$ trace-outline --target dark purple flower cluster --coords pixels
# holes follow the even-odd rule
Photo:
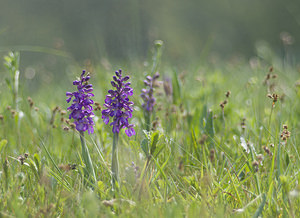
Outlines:
[[[147,89],[143,89],[141,90],[142,94],[140,95],[144,101],[144,102],[142,105],[143,108],[150,113],[153,111],[154,106],[156,102],[156,100],[153,96],[154,88],[157,87],[157,83],[156,81],[159,77],[160,76],[158,72],[156,73],[155,73],[153,77],[149,76],[146,77],[146,80],[144,80],[144,84],[149,87]]]
[[[118,133],[123,128],[128,128],[124,131],[129,137],[136,134],[134,128],[133,130],[134,124],[129,124],[128,119],[132,117],[133,107],[132,109],[133,102],[129,101],[128,96],[133,96],[133,90],[130,86],[131,83],[126,81],[129,79],[129,76],[122,77],[122,71],[120,70],[115,72],[116,76],[113,76],[113,81],[111,81],[111,85],[117,90],[109,90],[106,96],[104,107],[108,108],[102,111],[102,118],[105,124],[108,124],[111,116],[114,120],[109,124],[114,127],[112,128],[113,133]]]
[[[67,91],[66,96],[69,97],[66,101],[69,103],[73,97],[74,97],[72,105],[67,109],[71,112],[69,116],[69,119],[73,118],[76,126],[76,129],[83,132],[87,130],[88,130],[89,135],[90,134],[94,132],[93,128],[94,124],[92,117],[95,115],[92,111],[93,109],[91,105],[95,102],[89,98],[95,95],[92,94],[93,89],[92,84],[88,84],[88,80],[90,79],[89,73],[85,76],[86,71],[83,71],[80,77],[80,80],[77,80],[73,81],[73,85],[77,85],[77,91],[73,92],[74,93],[68,92]]]

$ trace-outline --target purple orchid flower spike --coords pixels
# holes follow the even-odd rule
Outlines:
[[[94,127],[93,116],[94,116],[92,104],[95,103],[89,98],[94,96],[92,93],[93,89],[91,84],[88,83],[90,78],[89,73],[85,77],[86,71],[83,71],[79,79],[74,81],[73,80],[73,85],[77,86],[77,91],[73,92],[67,92],[66,95],[69,99],[65,100],[69,103],[72,99],[74,97],[73,101],[71,106],[66,109],[72,112],[69,114],[69,119],[73,118],[75,123],[76,127],[80,134],[81,143],[82,147],[82,154],[83,160],[86,166],[86,169],[84,174],[87,179],[92,179],[92,183],[97,181],[96,176],[93,165],[88,148],[86,144],[84,136],[84,132],[87,130],[90,135],[94,132],[93,125]]]
[[[132,117],[133,107],[133,103],[128,97],[133,95],[133,90],[130,86],[131,82],[126,82],[129,80],[129,76],[122,77],[122,70],[120,70],[115,72],[116,76],[113,76],[113,81],[111,81],[111,85],[116,89],[114,90],[109,90],[105,100],[104,107],[108,109],[102,110],[102,118],[105,124],[108,124],[112,118],[111,126],[113,126],[112,131],[114,133],[119,133],[122,128],[126,128],[125,133],[130,137],[135,134],[134,125],[129,123],[128,119]]]
[[[70,113],[69,118],[70,119],[74,118],[74,122],[76,126],[76,128],[79,132],[83,132],[87,130],[89,134],[93,133],[94,131],[93,127],[94,125],[93,119],[92,119],[94,115],[92,106],[91,106],[94,102],[89,98],[94,96],[92,93],[93,89],[92,84],[88,84],[88,79],[89,81],[90,77],[88,73],[85,77],[86,71],[83,71],[81,75],[79,80],[77,80],[73,81],[73,85],[77,86],[77,91],[70,93],[72,92],[67,92],[66,95],[68,98],[66,101],[69,103],[72,99],[74,97],[72,105],[67,109],[72,112]]]
[[[143,109],[149,113],[152,113],[154,109],[154,105],[156,104],[156,100],[153,95],[154,91],[154,88],[157,87],[157,83],[156,81],[159,77],[160,76],[158,72],[156,73],[155,73],[153,77],[149,76],[146,77],[146,80],[144,80],[144,84],[149,88],[143,89],[141,90],[142,94],[140,95],[144,101],[144,102],[142,105]]]
[[[159,77],[160,76],[158,72],[151,76],[147,76],[145,81],[144,79],[144,82],[145,88],[141,90],[141,95],[140,95],[144,102],[143,101],[142,108],[144,109],[145,125],[145,129],[148,131],[150,131],[151,125],[151,121],[152,115],[154,111],[154,107],[156,103],[156,98],[155,100],[154,93],[155,87],[158,87],[159,82],[157,81]]]

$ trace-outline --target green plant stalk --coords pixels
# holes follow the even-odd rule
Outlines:
[[[150,131],[151,121],[151,114],[147,111],[144,112],[145,122],[145,129],[149,132]]]
[[[148,168],[150,164],[151,159],[151,155],[150,154],[147,158],[147,160],[144,166],[140,176],[141,182],[139,190],[139,194],[138,196],[139,200],[141,199],[142,191],[142,190],[144,186],[146,176]]]
[[[277,151],[277,179],[278,181],[281,174],[280,160],[281,148],[281,144],[280,139],[278,144]]]
[[[118,149],[119,133],[114,133],[113,140],[112,158],[112,163],[111,167],[112,175],[112,189],[115,190],[116,186],[116,182],[120,181],[119,180],[119,171],[118,154]]]
[[[5,179],[5,188],[6,192],[8,190],[9,180],[9,173],[8,168],[9,164],[8,166],[8,162],[7,158],[6,158],[3,164],[3,168]]]
[[[152,59],[153,61],[153,63],[151,71],[151,75],[153,75],[157,69],[160,59],[161,55],[161,50],[163,43],[162,41],[158,40],[154,42],[155,46],[155,52]]]
[[[224,109],[223,107],[221,114],[223,127],[221,139],[221,144],[222,144],[225,137],[226,127],[226,123],[225,118]]]
[[[270,126],[271,124],[272,116],[273,112],[273,108],[274,108],[272,104],[271,111],[269,118],[268,127],[269,132],[267,142],[269,142],[271,134]]]
[[[82,155],[84,162],[86,166],[85,176],[88,178],[91,176],[95,183],[97,181],[92,162],[89,151],[86,144],[85,140],[84,133],[83,131],[80,131],[80,137],[82,148]]]

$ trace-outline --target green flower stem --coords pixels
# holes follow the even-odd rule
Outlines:
[[[88,178],[91,176],[95,183],[97,181],[92,162],[88,148],[86,145],[84,134],[84,132],[82,131],[80,131],[80,136],[82,148],[82,154],[83,160],[86,166],[85,176]]]
[[[112,187],[114,191],[115,189],[115,183],[119,181],[118,175],[119,173],[118,154],[118,149],[117,149],[119,137],[119,133],[114,133],[113,140],[112,158],[112,163],[111,167],[112,175]]]
[[[150,131],[151,123],[151,114],[147,111],[144,112],[145,122],[145,129],[149,132]]]

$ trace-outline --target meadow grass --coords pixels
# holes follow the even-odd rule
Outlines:
[[[218,64],[197,64],[183,71],[177,71],[171,66],[161,64],[156,70],[160,72],[162,84],[155,91],[156,99],[155,112],[152,116],[151,126],[146,126],[140,96],[144,78],[152,71],[151,67],[133,67],[125,70],[131,77],[134,107],[133,118],[136,134],[129,138],[124,131],[119,134],[119,180],[116,190],[112,190],[111,175],[111,159],[113,139],[111,127],[104,124],[101,118],[101,109],[115,69],[95,66],[91,73],[91,81],[94,86],[94,100],[100,103],[95,112],[95,134],[85,135],[86,144],[89,150],[97,181],[93,182],[85,178],[85,165],[81,152],[80,135],[68,119],[65,92],[71,89],[71,82],[82,70],[73,66],[69,77],[63,87],[57,87],[53,82],[46,89],[40,88],[38,93],[29,93],[22,84],[22,75],[20,83],[21,86],[17,95],[1,79],[0,106],[0,211],[1,217],[110,217],[114,216],[127,217],[281,217],[300,217],[299,198],[299,165],[300,89],[298,81],[300,71],[291,65],[282,65],[280,60],[269,62],[263,59],[256,59],[255,63],[249,63],[241,60]],[[11,74],[9,70],[5,72],[6,78],[11,79]]]

